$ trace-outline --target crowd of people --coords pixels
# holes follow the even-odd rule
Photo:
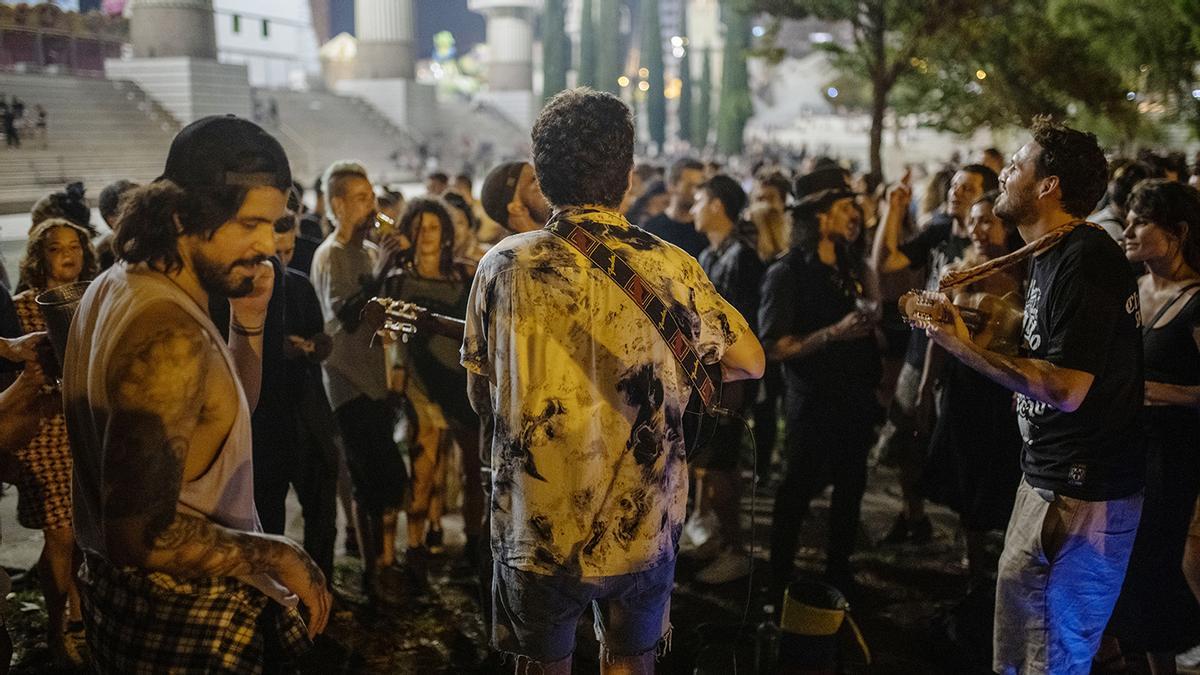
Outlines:
[[[0,130],[4,136],[6,148],[21,148],[22,136],[28,132],[34,134],[34,139],[40,149],[46,149],[48,142],[48,114],[45,108],[40,104],[35,104],[31,115],[27,113],[25,102],[15,95],[10,98],[0,91]]]
[[[15,295],[0,285],[0,442],[4,480],[18,487],[18,522],[46,534],[37,570],[49,617],[47,641],[58,662],[77,660],[81,642],[102,672],[144,672],[171,667],[252,672],[296,657],[325,627],[332,602],[338,504],[346,514],[344,552],[362,558],[361,592],[373,607],[396,606],[404,589],[424,589],[431,559],[447,553],[443,517],[458,509],[493,646],[520,672],[570,672],[577,620],[592,607],[605,672],[647,672],[670,645],[669,608],[677,555],[701,561],[697,583],[723,584],[750,576],[754,562],[740,517],[743,492],[774,493],[767,574],[774,603],[795,579],[800,530],[813,500],[832,485],[824,581],[853,598],[863,595],[853,563],[870,465],[894,466],[902,506],[878,545],[923,547],[936,536],[926,503],[945,504],[960,516],[971,594],[994,597],[994,670],[1004,673],[1077,673],[1142,658],[1155,673],[1174,672],[1174,656],[1200,641],[1200,190],[1200,175],[1174,154],[1107,159],[1092,135],[1041,119],[1009,160],[995,148],[919,177],[915,166],[889,185],[826,157],[807,157],[798,165],[762,157],[740,172],[691,157],[635,164],[631,114],[614,96],[574,89],[549,101],[532,130],[532,158],[494,166],[476,191],[471,175],[429,174],[421,197],[373,183],[368,167],[349,159],[328,166],[305,198],[277,141],[253,123],[230,116],[200,119],[175,138],[160,180],[108,185],[97,200],[109,232],[94,228],[82,184],[49,195],[36,204]],[[60,364],[49,356],[37,295],[90,279]],[[284,537],[288,489],[300,497],[303,544]],[[397,325],[388,301],[412,304]],[[45,395],[46,370],[62,397]]]

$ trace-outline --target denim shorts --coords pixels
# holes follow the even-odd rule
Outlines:
[[[526,662],[553,663],[574,654],[577,622],[590,605],[594,614],[594,625],[603,658],[638,656],[657,649],[661,655],[669,649],[671,628],[669,618],[670,598],[673,587],[675,562],[670,561],[644,571],[621,575],[597,577],[575,577],[567,575],[544,575],[513,568],[498,562],[494,562],[492,647],[516,658],[518,672]]]

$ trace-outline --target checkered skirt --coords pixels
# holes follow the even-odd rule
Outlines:
[[[24,527],[31,529],[51,529],[71,527],[71,481],[73,462],[64,415],[61,411],[51,416],[42,418],[38,435],[27,445],[14,453],[18,470],[14,481],[18,491],[18,507],[17,520]],[[37,290],[26,290],[13,298],[22,330],[27,333],[45,330],[44,319],[35,302]]]
[[[161,673],[232,673],[249,675],[263,673],[266,631],[272,631],[286,658],[296,658],[311,647],[302,618],[294,608],[268,612],[272,600],[252,586],[231,577],[183,580],[164,574],[118,569],[97,556],[88,555],[80,573],[87,641],[96,669],[102,673],[140,674]]]

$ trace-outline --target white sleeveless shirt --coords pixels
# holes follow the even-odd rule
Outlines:
[[[74,458],[73,504],[75,536],[84,551],[107,559],[102,528],[104,438],[111,409],[108,393],[107,371],[114,347],[150,305],[164,301],[172,302],[194,319],[208,334],[238,386],[237,414],[226,438],[210,467],[200,476],[182,484],[177,507],[179,512],[204,518],[230,529],[262,533],[254,501],[250,412],[231,353],[208,315],[190,296],[163,275],[140,265],[130,267],[120,262],[91,282],[72,321],[64,360],[62,386],[65,412]],[[295,606],[299,599],[268,576],[261,574],[240,578],[286,606]]]

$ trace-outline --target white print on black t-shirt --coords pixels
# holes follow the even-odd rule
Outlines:
[[[1143,327],[1143,323],[1140,311],[1140,297],[1138,293],[1133,293],[1127,300],[1125,306],[1127,313],[1134,316],[1136,325],[1139,329]]]
[[[1032,279],[1026,300],[1023,322],[1023,334],[1027,349],[1031,353],[1037,350],[1040,346],[1042,338],[1037,332],[1038,306],[1041,299],[1041,290],[1037,285],[1037,280]]]
[[[1042,290],[1038,287],[1036,278],[1031,280],[1026,299],[1023,321],[1023,336],[1025,344],[1026,353],[1032,355],[1042,345],[1042,337],[1038,331],[1039,304],[1041,300]],[[1030,442],[1032,434],[1033,418],[1044,414],[1049,406],[1045,403],[1031,398],[1017,391],[1016,398],[1016,409],[1020,431],[1025,441]]]

